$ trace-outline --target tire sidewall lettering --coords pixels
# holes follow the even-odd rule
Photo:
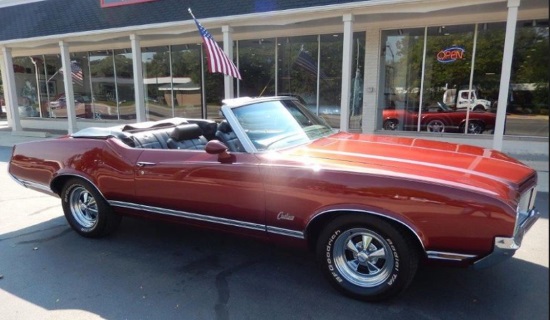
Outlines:
[[[335,230],[329,238],[326,245],[326,261],[328,270],[331,275],[337,282],[342,283],[343,279],[339,276],[338,271],[336,270],[332,256],[332,249],[334,242],[336,239],[342,232],[341,230]]]
[[[325,250],[326,250],[325,254],[326,266],[330,275],[339,283],[344,283],[349,286],[358,287],[350,283],[349,283],[343,279],[340,275],[338,270],[335,265],[333,255],[333,246],[336,239],[344,232],[340,229],[336,229],[329,237],[326,243]],[[400,269],[400,256],[396,247],[393,240],[387,236],[383,238],[387,241],[391,250],[391,253],[394,259],[394,263],[393,268],[391,273],[385,281],[385,282],[376,287],[370,288],[363,288],[357,287],[362,290],[364,289],[371,290],[377,290],[381,289],[385,287],[390,287],[394,285],[399,277]]]

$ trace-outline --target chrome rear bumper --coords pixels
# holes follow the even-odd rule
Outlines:
[[[495,237],[494,248],[491,253],[473,264],[473,268],[483,268],[491,266],[509,258],[511,258],[520,247],[524,236],[532,226],[540,217],[540,212],[535,209],[533,209],[528,212],[526,216],[519,225],[513,237]]]

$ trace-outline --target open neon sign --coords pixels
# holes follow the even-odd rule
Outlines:
[[[438,52],[437,55],[437,60],[442,63],[450,63],[455,61],[458,60],[464,59],[465,51],[465,49],[461,47],[456,46],[452,46],[454,47],[447,48]]]

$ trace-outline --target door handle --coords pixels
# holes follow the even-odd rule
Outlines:
[[[156,165],[156,163],[150,162],[137,162],[137,166],[139,167],[152,166]]]

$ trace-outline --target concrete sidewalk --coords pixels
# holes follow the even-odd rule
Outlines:
[[[16,134],[14,134],[8,126],[7,121],[0,121],[0,146],[9,147],[19,143],[44,139],[49,139],[59,137],[67,134],[67,132],[56,131],[30,130],[25,130]],[[521,161],[536,170],[537,170],[539,182],[539,191],[544,192],[549,192],[549,157],[543,154],[508,154],[511,156]]]

